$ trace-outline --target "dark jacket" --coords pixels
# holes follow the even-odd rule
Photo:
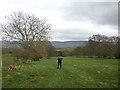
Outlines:
[[[62,56],[59,56],[57,60],[60,61],[62,61]]]

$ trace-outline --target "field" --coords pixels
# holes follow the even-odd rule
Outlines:
[[[63,57],[62,67],[61,69],[57,69],[57,66],[56,57],[52,57],[51,59],[45,59],[45,58],[40,61],[33,62],[31,63],[27,63],[23,65],[21,65],[21,69],[20,70],[8,71],[5,69],[9,66],[7,65],[13,64],[13,57],[9,55],[3,55],[2,64],[3,62],[2,75],[2,87],[5,88],[118,88],[118,60],[116,59],[107,59],[89,58],[85,58],[67,57]]]

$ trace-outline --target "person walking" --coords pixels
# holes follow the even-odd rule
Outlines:
[[[61,68],[62,56],[58,56],[57,58],[58,68],[59,70],[59,64],[60,66],[60,70]]]

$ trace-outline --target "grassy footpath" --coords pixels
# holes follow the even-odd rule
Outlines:
[[[107,59],[89,58],[83,58],[69,57],[65,57],[63,58],[62,69],[57,69],[57,66],[56,57],[54,57],[50,59],[43,59],[43,60],[25,64],[22,66],[21,70],[9,71],[6,70],[7,66],[13,63],[13,57],[12,57],[9,55],[3,55],[3,70],[2,75],[3,80],[2,82],[3,88],[117,88],[118,86],[118,61],[115,59]]]

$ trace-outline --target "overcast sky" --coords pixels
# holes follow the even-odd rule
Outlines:
[[[92,36],[94,34],[100,34],[110,36],[117,36],[118,34],[118,4],[117,0],[116,1],[116,2],[82,2],[79,0],[37,0],[1,0],[0,3],[0,21],[1,23],[4,22],[4,17],[5,15],[9,15],[12,11],[18,11],[18,10],[26,12],[37,15],[38,17],[42,16],[43,17],[47,17],[52,25],[51,35],[52,37],[52,41],[75,41],[82,40],[80,41],[88,40],[88,37]],[[93,0],[95,1],[97,0]],[[114,0],[110,0],[112,1]]]

